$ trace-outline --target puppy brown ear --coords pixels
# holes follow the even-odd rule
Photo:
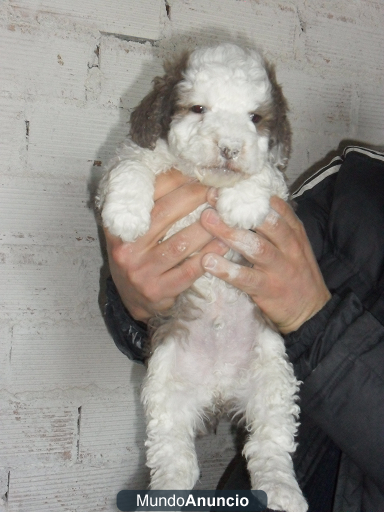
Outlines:
[[[166,63],[164,66],[166,73],[163,77],[156,77],[153,81],[154,84],[153,89],[132,112],[130,119],[131,126],[130,131],[130,136],[135,143],[144,148],[154,149],[156,142],[158,138],[166,138],[170,123],[177,107],[177,94],[176,85],[183,79],[183,72],[186,68],[189,56],[189,53],[184,53],[178,61],[174,63]]]
[[[270,142],[270,150],[274,156],[276,165],[282,170],[286,167],[291,151],[291,131],[289,122],[287,116],[289,110],[287,102],[283,94],[281,86],[277,83],[275,69],[271,65],[267,64],[266,69],[268,77],[272,86],[272,111],[273,122],[271,123]]]

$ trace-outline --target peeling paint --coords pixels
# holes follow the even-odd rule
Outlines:
[[[141,44],[149,44],[152,46],[157,46],[159,42],[158,40],[151,39],[131,36],[124,34],[102,32],[103,37],[104,36],[113,37],[124,41],[133,42]]]
[[[10,482],[10,476],[11,472],[9,471],[8,470],[7,481],[7,485],[6,489],[7,489],[2,498],[6,506],[9,500]]]
[[[30,123],[27,119],[25,122],[25,131],[26,147],[26,151],[28,151],[29,147],[29,143],[30,127]]]
[[[77,433],[76,452],[76,458],[78,462],[80,458],[80,440],[81,422],[82,406],[80,406],[77,411],[78,412],[77,421]]]
[[[301,32],[305,33],[306,31],[306,22],[305,22],[301,13],[298,7],[297,10],[297,15],[299,20],[299,24],[300,26]]]
[[[99,68],[100,58],[100,44],[97,44],[95,49],[94,49],[93,54],[95,57],[90,61],[92,62],[88,62],[88,69],[95,68]]]
[[[168,19],[171,20],[171,7],[168,1],[166,0],[165,0],[165,4],[166,12]]]

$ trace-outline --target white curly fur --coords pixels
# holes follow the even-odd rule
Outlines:
[[[169,318],[156,334],[157,345],[149,360],[142,396],[147,418],[147,464],[151,470],[151,489],[192,489],[200,475],[194,445],[195,433],[202,428],[207,415],[223,410],[243,417],[249,434],[244,449],[253,488],[266,490],[270,508],[290,512],[306,512],[307,506],[295,478],[291,457],[295,449],[294,439],[299,411],[296,399],[298,384],[286,355],[283,340],[266,322],[253,302],[244,294],[207,274],[196,282],[193,292],[184,293]],[[229,44],[197,50],[190,55],[187,67],[176,87],[180,109],[173,114],[167,137],[157,139],[154,149],[141,148],[130,139],[113,163],[101,182],[98,199],[104,225],[110,232],[126,241],[132,241],[148,231],[153,200],[155,175],[174,167],[206,184],[220,187],[216,209],[227,224],[248,229],[258,226],[270,212],[269,201],[272,194],[287,199],[288,193],[283,176],[277,166],[285,164],[279,141],[271,142],[272,134],[252,122],[251,115],[265,110],[273,100],[272,87],[263,59],[257,52]],[[201,208],[174,226],[168,236],[196,219],[201,214]],[[195,105],[203,106],[201,114],[190,109]],[[185,314],[186,301],[194,314]]]

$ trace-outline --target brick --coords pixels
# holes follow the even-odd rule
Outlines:
[[[27,114],[30,128],[28,158],[29,163],[33,169],[40,169],[40,159],[55,158],[57,172],[60,172],[61,164],[69,160],[73,164],[77,160],[93,162],[101,160],[104,164],[115,152],[116,146],[125,139],[128,132],[127,123],[130,117],[126,110],[113,108],[107,109],[93,103],[89,105],[84,103],[68,102],[60,100],[34,102],[30,106]],[[75,168],[71,173],[77,173]],[[54,173],[54,168],[49,171]]]
[[[104,0],[84,0],[80,3],[76,0],[68,0],[64,3],[59,0],[40,0],[37,7],[28,0],[10,0],[10,4],[18,15],[24,16],[28,15],[29,21],[35,19],[42,23],[48,18],[53,17],[66,24],[70,19],[75,25],[76,32],[82,27],[98,31],[121,35],[156,40],[160,35],[160,9],[164,7],[163,0],[141,0],[137,2],[122,2],[118,0],[111,0],[106,3]]]
[[[93,318],[92,323],[81,319],[81,309],[86,313],[90,308],[78,303],[81,295],[77,289],[69,286],[72,291],[67,297],[64,282],[58,282],[55,286],[51,284],[51,290],[55,288],[58,300],[62,294],[63,305],[52,304],[53,312],[49,315],[40,312],[37,319],[25,318],[22,326],[15,326],[12,348],[12,382],[8,389],[13,393],[25,391],[37,393],[42,390],[85,388],[93,383],[99,389],[109,390],[128,386],[133,364],[117,350],[100,318]],[[51,293],[46,292],[45,299],[48,303]],[[66,321],[60,320],[60,316],[64,316]],[[39,301],[34,307],[40,307]],[[45,302],[42,307],[48,307]],[[69,303],[72,296],[72,305]],[[96,296],[94,297],[97,308]]]
[[[31,465],[35,467],[50,464],[64,464],[76,458],[77,426],[77,408],[63,405],[55,407],[12,400],[0,403],[0,429],[3,435],[0,441],[0,457],[4,465],[11,468]]]
[[[124,463],[127,469],[127,474],[132,474],[136,469],[145,467],[145,422],[144,413],[140,401],[140,391],[139,386],[143,377],[143,371],[136,372],[136,382],[127,388],[125,393],[110,397],[106,400],[90,400],[82,407],[81,422],[81,432],[79,450],[80,461],[96,466],[101,466],[108,464]]]
[[[0,214],[3,220],[0,230],[0,240],[3,245],[22,245],[19,251],[25,251],[26,247],[37,244],[47,246],[70,246],[74,248],[93,247],[96,253],[99,247],[97,227],[93,211],[88,207],[89,197],[85,175],[82,181],[72,180],[64,175],[60,178],[56,179],[17,176],[13,177],[9,176],[4,177],[0,186]],[[55,165],[54,160],[50,165]]]
[[[254,2],[231,0],[224,2],[220,0],[212,0],[208,2],[201,0],[186,0],[182,2],[173,0],[168,2],[171,6],[171,17],[172,23],[175,28],[175,33],[179,34],[178,47],[215,43],[237,38],[262,48],[266,55],[280,58],[289,56],[293,58],[295,36],[298,23],[297,15],[294,9],[281,7],[277,5],[273,7],[259,4]]]
[[[81,99],[85,98],[85,89],[84,85],[88,72],[88,64],[96,47],[97,41],[94,37],[73,38],[63,37],[41,30],[25,31],[16,26],[12,26],[12,30],[0,29],[0,50],[2,57],[2,67],[1,90],[11,93],[14,97],[41,96]]]
[[[3,251],[6,255],[6,263],[0,267],[1,276],[0,283],[0,314],[10,314],[14,318],[17,313],[22,314],[44,316],[52,316],[55,312],[55,318],[69,318],[74,319],[79,317],[98,313],[97,294],[99,283],[99,271],[101,260],[94,249],[84,247],[76,251],[62,247],[13,245],[15,246],[3,246]]]
[[[371,75],[382,75],[384,68],[384,62],[382,58],[384,51],[384,36],[381,25],[377,27],[368,26],[360,23],[328,16],[315,15],[308,20],[306,34],[306,55],[312,67],[321,65],[324,69],[337,69],[341,76],[354,74],[365,78],[367,73]]]
[[[358,140],[364,141],[368,144],[373,145],[379,145],[383,150],[384,136],[384,100],[383,85],[382,82],[380,87],[379,84],[372,85],[368,84],[363,84],[360,91],[357,135]]]
[[[88,512],[111,512],[116,510],[116,496],[119,491],[132,485],[133,489],[137,489],[142,478],[142,471],[138,471],[133,474],[129,474],[126,467],[117,465],[103,468],[96,468],[80,464],[76,464],[70,467],[64,468],[52,467],[43,469],[20,467],[10,472],[10,489],[8,503],[9,511],[48,512],[55,512],[60,510]]]
[[[157,55],[158,50],[147,44],[145,45],[128,41],[124,41],[111,37],[102,37],[100,47],[100,70],[102,77],[102,86],[100,100],[104,105],[113,106],[130,110],[137,105],[150,89],[153,78],[164,73],[161,60]]]
[[[330,152],[334,152],[338,147],[341,140],[345,139],[345,135],[341,133],[337,134],[333,133],[324,133],[320,127],[318,131],[312,130],[302,130],[297,128],[293,132],[292,153],[287,170],[287,174],[290,184],[294,183],[303,173],[307,174],[310,167],[313,172],[322,166],[321,162],[325,160],[324,165],[331,160],[326,157]]]
[[[1,120],[0,127],[0,143],[1,165],[2,173],[12,171],[19,169],[22,164],[25,157],[25,153],[27,142],[25,112],[25,100],[10,98],[8,95],[0,96],[0,116]]]
[[[10,375],[10,362],[12,346],[12,324],[9,320],[5,318],[1,318],[0,321],[0,389],[5,389],[9,381]],[[4,263],[5,255],[0,248],[0,268]]]
[[[145,422],[144,413],[139,400],[139,388],[128,388],[124,396],[117,396],[117,401],[110,396],[107,401],[91,401],[82,406],[82,414],[80,442],[80,459],[82,463],[98,466],[112,465],[118,463],[125,464],[128,474],[132,474],[136,468],[148,476],[148,472],[145,468]],[[223,418],[217,427],[216,432],[197,438],[196,445],[201,476],[195,488],[202,489],[214,489],[226,467],[236,453],[230,430],[230,423]],[[140,383],[143,375],[140,375]]]
[[[355,2],[351,2],[347,0],[339,0],[337,3],[332,0],[324,0],[319,4],[314,4],[310,6],[305,14],[306,18],[314,17],[325,18],[351,24],[356,24],[378,28],[382,27],[383,15],[382,6],[378,0],[367,0]]]
[[[290,111],[289,116],[293,129],[314,128],[328,132],[341,133],[347,135],[350,129],[353,92],[353,85],[346,80],[332,76],[327,78],[293,69],[288,70],[283,66],[278,76],[289,105]]]
[[[8,512],[8,508],[7,504],[8,502],[9,486],[9,482],[10,472],[8,468],[1,468],[0,471],[0,512]]]

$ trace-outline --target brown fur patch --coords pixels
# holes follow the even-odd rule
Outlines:
[[[266,71],[272,87],[272,93],[271,116],[268,121],[270,133],[269,149],[271,150],[277,147],[281,160],[287,163],[291,150],[291,131],[289,122],[287,116],[289,110],[287,102],[283,94],[281,86],[277,82],[275,70],[273,66],[267,63],[266,64]]]
[[[131,125],[130,136],[135,143],[144,148],[154,149],[157,138],[166,138],[172,118],[177,110],[177,101],[178,101],[176,85],[183,79],[183,72],[186,68],[188,63],[189,53],[185,52],[176,62],[170,63],[166,63],[164,67],[166,74],[162,77],[156,77],[153,81],[154,85],[152,90],[140,103],[133,111],[130,118]]]

